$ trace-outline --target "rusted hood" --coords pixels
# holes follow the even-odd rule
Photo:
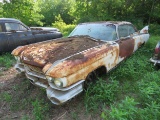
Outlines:
[[[80,36],[82,37],[77,37],[63,38],[55,40],[47,41],[39,43],[29,45],[20,47],[16,49],[12,52],[13,55],[17,55],[20,56],[22,62],[39,67],[43,68],[45,65],[51,63],[52,65],[55,61],[60,60],[77,53],[85,50],[91,48],[100,44],[101,44],[105,43],[101,41],[96,41],[88,37]]]

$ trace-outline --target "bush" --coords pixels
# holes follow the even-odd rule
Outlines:
[[[149,33],[156,35],[160,35],[160,25],[156,23],[152,24],[150,24],[149,27]]]
[[[57,28],[62,32],[63,36],[67,36],[70,34],[68,33],[72,33],[71,32],[75,27],[75,25],[69,24],[67,25],[63,20],[59,14],[56,18],[58,20],[54,22],[56,23],[52,23],[53,26]]]

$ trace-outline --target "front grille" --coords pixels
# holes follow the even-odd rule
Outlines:
[[[44,73],[42,71],[42,68],[37,67],[26,64],[25,65],[27,66],[33,71],[40,73]]]
[[[30,75],[31,76],[32,76],[42,79],[46,79],[46,78],[43,72],[41,71],[43,70],[37,69],[38,68],[30,65],[25,65],[27,64],[24,65],[26,73]]]

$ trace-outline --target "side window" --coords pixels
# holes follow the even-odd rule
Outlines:
[[[19,26],[19,30],[22,31],[27,31],[28,29],[22,25],[20,23]]]
[[[12,30],[18,31],[19,29],[19,25],[16,23],[5,23],[6,29],[8,32]]]
[[[128,28],[129,35],[135,33],[136,32],[133,26],[129,25]]]
[[[8,31],[14,30],[17,31],[27,31],[27,27],[26,29],[23,25],[16,23],[5,23],[6,29]]]
[[[2,25],[0,23],[0,32],[2,32]]]
[[[127,37],[128,35],[128,25],[120,25],[118,28],[119,38],[123,37]]]

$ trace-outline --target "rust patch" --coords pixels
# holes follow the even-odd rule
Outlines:
[[[67,86],[69,86],[75,83],[80,80],[84,79],[85,80],[88,74],[99,67],[104,65],[104,63],[103,59],[101,59],[93,63],[89,66],[84,67],[83,69],[79,70],[68,76],[66,78],[68,82],[67,81]]]
[[[64,77],[69,75],[81,69],[85,68],[85,67],[90,65],[97,61],[98,61],[108,55],[108,52],[116,51],[114,50],[118,48],[117,47],[111,46],[109,47],[105,44],[100,47],[93,48],[87,51],[83,52],[84,56],[84,58],[82,59],[68,60],[68,59],[60,63],[56,66],[50,71],[46,74],[56,78]],[[109,54],[111,54],[110,52]]]
[[[140,42],[138,44],[138,48],[142,46],[141,45],[144,43]]]
[[[127,57],[131,55],[133,53],[134,47],[134,39],[133,38],[131,39],[132,38],[129,38],[125,39],[118,41],[120,51],[119,49],[119,56],[123,58],[123,57]]]
[[[17,47],[17,48],[13,50],[11,54],[16,56],[20,55],[20,53],[27,47],[25,46],[21,46]]]
[[[35,44],[32,44],[28,46],[27,47],[23,52],[21,56],[23,62],[32,65],[42,67],[48,63],[53,63],[58,60],[60,60],[69,56],[77,53],[88,49],[101,44],[106,43],[101,41],[96,41],[88,37],[84,37],[84,36],[82,37],[74,37],[59,39],[53,41],[43,42]],[[77,55],[77,56],[70,58],[72,59],[83,58],[83,55]]]

